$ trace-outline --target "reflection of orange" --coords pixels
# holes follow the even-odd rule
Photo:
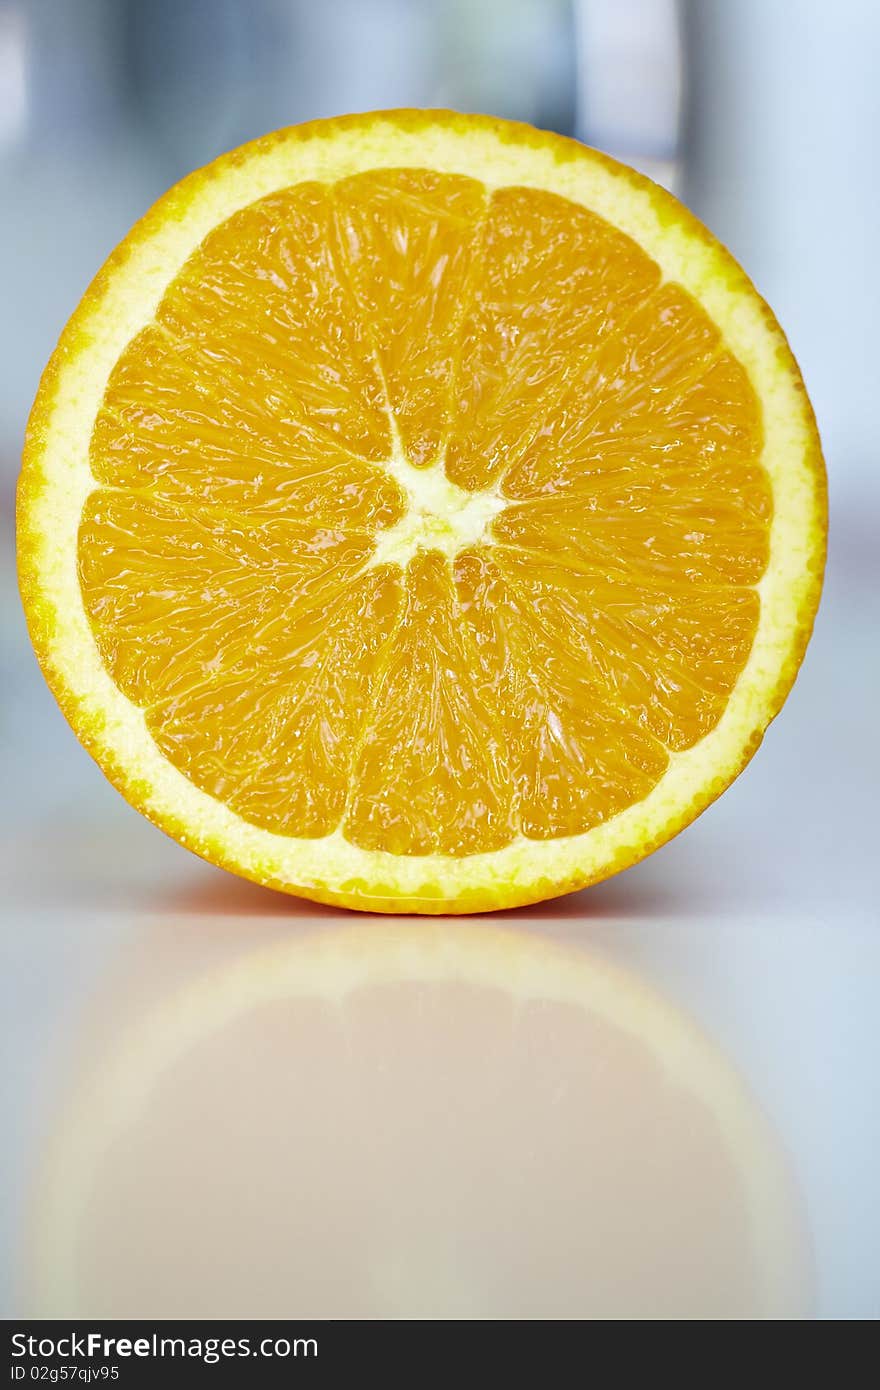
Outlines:
[[[690,1024],[631,977],[595,958],[507,931],[446,926],[391,932],[320,930],[300,942],[280,941],[209,972],[125,1028],[96,1040],[103,1060],[76,1096],[52,1146],[38,1209],[36,1311],[49,1316],[593,1317],[798,1315],[805,1307],[804,1249],[790,1187],[773,1140],[737,1077]]]
[[[744,766],[794,678],[817,604],[824,547],[824,481],[816,431],[797,368],[775,321],[729,256],[675,200],[634,173],[576,144],[503,122],[432,111],[353,117],[281,133],[216,162],[164,198],[113,257],[75,315],[47,372],[31,421],[19,502],[22,590],[40,660],[76,730],[133,802],[198,853],[268,884],[352,907],[443,913],[515,906],[594,882],[643,856],[695,816]]]

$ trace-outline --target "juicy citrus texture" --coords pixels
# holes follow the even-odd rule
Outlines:
[[[110,377],[91,437],[90,466],[98,485],[86,501],[79,532],[79,576],[85,606],[106,670],[144,714],[157,747],[189,779],[253,825],[292,837],[342,836],[366,850],[460,856],[586,832],[648,796],[671,762],[716,727],[748,658],[761,613],[757,586],[768,562],[773,493],[761,463],[762,415],[748,376],[696,299],[668,280],[635,241],[586,208],[539,188],[488,188],[471,178],[409,168],[374,170],[332,183],[303,182],[243,207],[205,238],[164,293],[153,321],[127,345]]]

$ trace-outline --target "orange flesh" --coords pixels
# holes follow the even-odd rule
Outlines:
[[[743,368],[722,346],[711,320],[628,238],[583,208],[546,192],[505,187],[492,194],[472,180],[414,169],[365,173],[331,187],[305,183],[257,202],[220,225],[198,248],[114,369],[92,437],[91,465],[97,484],[84,510],[78,549],[83,598],[104,662],[117,685],[142,709],[159,748],[190,780],[254,824],[285,835],[316,837],[338,830],[355,845],[400,854],[468,854],[500,848],[519,834],[540,839],[584,832],[646,796],[670,760],[715,727],[748,656],[760,613],[756,586],[766,566],[771,508],[758,403]],[[406,564],[376,562],[376,543],[409,513],[407,489],[382,463],[401,453],[416,469],[438,469],[466,493],[497,497],[496,515],[451,557],[425,539]]]

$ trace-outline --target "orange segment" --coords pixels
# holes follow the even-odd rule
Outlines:
[[[259,633],[257,653],[226,674],[191,690],[164,696],[148,709],[148,724],[162,752],[201,789],[222,800],[248,822],[279,834],[309,837],[328,835],[338,826],[346,804],[356,748],[373,679],[395,625],[399,603],[399,585],[388,569],[376,569],[306,611],[296,607]]]
[[[112,374],[91,438],[90,466],[96,480],[113,486],[141,489],[152,495],[183,506],[210,504],[250,513],[313,518],[326,524],[387,525],[399,519],[406,506],[400,486],[378,468],[351,454],[324,431],[296,420],[290,408],[254,392],[246,369],[227,375],[153,325],[131,343]]]
[[[365,321],[356,310],[338,254],[332,198],[323,186],[303,184],[255,203],[224,222],[206,238],[182,270],[158,309],[157,321],[190,352],[216,370],[220,378],[246,380],[249,398],[261,398],[291,422],[319,431],[356,452],[379,460],[388,454],[388,426],[384,399]]]
[[[388,400],[410,463],[418,467],[432,462],[448,432],[451,389],[457,354],[461,317],[472,288],[486,203],[486,190],[480,183],[421,170],[398,170],[367,173],[341,183],[334,192],[344,249],[364,322],[369,325],[388,393]]]
[[[710,469],[713,463],[732,460],[741,466],[760,454],[761,432],[757,402],[742,367],[729,355],[720,352],[718,332],[701,309],[676,286],[665,285],[635,311],[625,325],[569,376],[567,395],[522,459],[516,459],[504,475],[504,495],[521,498],[578,488],[588,498],[607,476],[614,480],[619,470],[629,468],[649,478],[652,468],[664,473],[672,465]],[[760,485],[753,479],[749,491]]]
[[[439,555],[428,553],[415,558],[407,571],[407,608],[378,692],[355,774],[353,800],[344,831],[357,844],[398,854],[446,853],[456,855],[489,851],[509,843],[515,832],[508,754],[474,677],[474,658],[455,599],[448,567]]]
[[[210,512],[177,512],[169,506],[119,492],[94,493],[83,521],[80,543],[82,585],[103,659],[120,687],[145,710],[149,728],[166,755],[200,788],[227,801],[252,823],[298,835],[328,834],[337,824],[345,801],[352,756],[373,669],[396,619],[400,587],[389,570],[363,568],[373,549],[369,537],[326,531],[276,519],[244,520]]]
[[[369,536],[324,530],[284,519],[250,518],[191,509],[183,512],[162,503],[119,491],[99,490],[88,499],[80,528],[80,577],[90,617],[105,660],[116,681],[139,703],[150,703],[161,694],[172,693],[249,663],[252,669],[278,652],[278,624],[323,605],[360,572],[373,549]]]
[[[660,485],[642,490],[622,488],[606,497],[607,510],[577,512],[567,498],[509,506],[493,525],[493,535],[499,542],[537,552],[593,572],[618,572],[634,579],[663,576],[673,589],[695,583],[723,586],[756,584],[763,574],[768,558],[767,526],[745,503],[687,499],[690,479],[678,491]]]
[[[23,589],[38,649],[76,727],[140,805],[202,852],[281,886],[360,905],[473,908],[592,881],[672,835],[743,767],[791,682],[811,624],[824,545],[824,497],[815,432],[798,373],[774,320],[728,257],[674,201],[594,153],[511,128],[441,113],[410,130],[405,117],[358,117],[233,156],[154,217],[104,273],[50,371],[32,423],[22,490]]]
[[[634,574],[627,580],[601,574],[598,564],[592,576],[573,569],[563,561],[500,548],[495,554],[496,567],[517,599],[550,652],[564,654],[581,688],[587,681],[635,726],[651,733],[667,750],[680,751],[693,745],[718,723],[753,642],[760,607],[757,594],[750,587],[724,589],[691,584],[676,594],[661,583]]]
[[[487,705],[499,711],[507,756],[516,787],[521,833],[539,839],[582,833],[648,793],[667,765],[665,750],[620,708],[599,667],[590,668],[576,632],[565,624],[566,610],[547,593],[537,595],[512,582],[489,551],[462,555],[455,570],[460,602],[472,634],[477,680]]]
[[[291,516],[318,515],[333,522],[388,524],[402,512],[401,491],[386,474],[365,466],[364,458],[387,458],[390,440],[384,393],[367,332],[338,264],[332,199],[318,186],[305,186],[262,200],[231,218],[206,239],[164,296],[154,324],[132,343],[114,369],[93,434],[90,463],[97,479],[125,486],[145,486],[167,498],[278,512]]]
[[[484,237],[483,261],[471,305],[463,321],[456,393],[457,420],[448,445],[447,470],[451,479],[470,490],[490,486],[544,430],[580,361],[625,321],[632,309],[652,291],[659,279],[659,269],[635,244],[598,217],[564,199],[527,189],[508,188],[497,191],[491,199]]]

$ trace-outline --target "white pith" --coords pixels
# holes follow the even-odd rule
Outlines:
[[[381,466],[405,489],[408,503],[407,510],[397,523],[377,535],[372,565],[395,563],[404,568],[420,550],[437,550],[451,561],[464,548],[489,539],[488,528],[491,521],[505,506],[505,500],[495,491],[468,492],[449,480],[444,472],[442,455],[430,467],[416,468],[410,464],[401,450],[395,449],[393,456]]]

